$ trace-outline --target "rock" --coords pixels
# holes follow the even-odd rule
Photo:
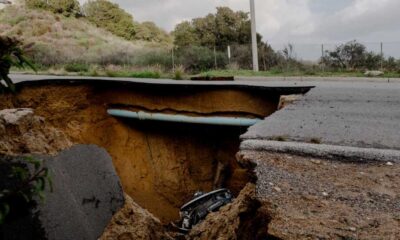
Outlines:
[[[53,240],[86,239],[90,240],[99,238],[115,213],[120,210],[124,203],[124,196],[120,182],[113,165],[111,157],[105,150],[94,145],[77,145],[67,150],[63,151],[58,156],[46,158],[46,165],[49,169],[53,184],[53,192],[47,191],[45,194],[45,201],[39,205],[38,210],[41,223],[46,232],[48,239]]]
[[[384,72],[380,71],[367,71],[363,74],[366,76],[373,77],[383,76],[384,74]]]
[[[155,218],[151,213],[144,209],[134,202],[132,198],[125,194],[125,204],[121,210],[114,215],[114,216],[101,237],[100,240],[110,240],[119,239],[130,240],[141,239],[145,240],[160,239],[174,239],[169,236],[161,223],[159,219]]]
[[[44,194],[44,201],[37,199],[28,205],[23,200],[11,201],[13,205],[6,226],[0,225],[0,236],[6,236],[5,239],[40,239],[59,240],[80,239],[85,240],[98,239],[101,235],[113,216],[124,204],[124,198],[121,185],[109,155],[105,150],[93,145],[77,145],[55,156],[33,155],[33,159],[42,159],[49,172],[52,183],[52,189],[46,188]],[[0,154],[0,176],[7,174],[10,163],[25,165],[28,169],[24,156],[5,156]],[[3,180],[9,178],[2,176],[2,184],[21,184],[17,181],[15,183]]]
[[[395,165],[391,162],[387,162],[386,165],[388,166],[392,166]]]
[[[35,115],[32,109],[22,108],[24,109],[5,109],[0,111],[0,154],[11,155],[17,155],[25,153],[50,154],[53,155],[62,150],[70,147],[73,145],[64,133],[46,123],[44,118]]]
[[[313,159],[309,161],[313,162],[311,163],[317,164],[321,164],[321,160],[317,160]]]
[[[226,239],[266,239],[269,219],[261,208],[261,204],[255,197],[255,184],[248,184],[240,193],[233,203],[227,205],[220,209],[220,211],[214,213],[210,213],[204,221],[194,227],[186,237],[187,240]]]
[[[349,227],[349,229],[350,231],[355,232],[356,230],[356,228],[354,227]]]

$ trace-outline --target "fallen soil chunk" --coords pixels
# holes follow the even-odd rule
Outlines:
[[[356,163],[296,156],[292,155],[252,151],[241,151],[243,159],[257,164],[255,170],[258,178],[256,186],[257,197],[267,209],[271,219],[268,228],[268,233],[282,239],[400,239],[400,165],[396,163],[389,164],[385,162]]]
[[[128,240],[141,239],[145,240],[160,239],[174,239],[169,236],[160,221],[147,211],[134,202],[132,198],[125,194],[125,204],[121,210],[115,214],[111,221],[105,230],[100,240]]]
[[[221,208],[220,211],[214,213],[210,213],[204,221],[194,227],[186,237],[187,240],[225,239],[263,239],[267,238],[267,230],[269,219],[261,207],[261,203],[255,198],[255,184],[248,184],[240,193],[240,194],[234,201],[234,202]]]
[[[2,154],[11,155],[29,153],[48,154],[53,155],[62,150],[72,146],[72,144],[68,139],[64,133],[53,127],[45,123],[45,119],[39,116],[35,116],[33,110],[28,108],[24,108],[22,109],[5,109],[0,111],[0,153]]]

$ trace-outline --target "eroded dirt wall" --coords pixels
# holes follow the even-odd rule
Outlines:
[[[237,90],[198,90],[176,91],[161,89],[135,88],[124,86],[54,85],[49,86],[32,86],[23,88],[16,96],[1,96],[0,108],[29,107],[35,109],[35,114],[45,117],[49,123],[63,131],[74,143],[95,144],[105,148],[110,153],[125,190],[135,201],[165,222],[178,218],[178,208],[197,190],[210,191],[216,184],[228,187],[236,194],[250,180],[246,170],[239,166],[235,158],[239,143],[239,136],[246,128],[217,127],[182,124],[147,122],[117,119],[107,115],[106,111],[109,106],[140,110],[197,115],[239,116],[255,117],[267,116],[276,110],[280,98],[264,94]],[[217,169],[222,169],[223,174],[216,183]]]

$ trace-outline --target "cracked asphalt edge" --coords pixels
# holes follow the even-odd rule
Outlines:
[[[266,151],[271,152],[291,154],[303,156],[316,157],[343,161],[365,163],[371,162],[386,163],[393,163],[400,164],[400,150],[355,147],[319,144],[296,142],[289,142],[266,140],[258,140],[253,139],[249,140],[243,140],[240,146],[240,151]]]

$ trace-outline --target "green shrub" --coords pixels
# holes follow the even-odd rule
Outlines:
[[[67,72],[88,72],[90,68],[90,66],[86,64],[78,63],[68,63],[70,64],[66,64],[65,67],[64,67]]]
[[[87,2],[83,7],[84,14],[88,20],[97,26],[125,39],[130,40],[134,39],[135,33],[135,28],[132,15],[131,15],[118,6],[119,5],[106,0],[96,0]]]
[[[133,64],[139,66],[150,66],[159,65],[165,68],[172,68],[172,58],[171,53],[165,50],[153,50],[151,51],[145,51],[139,54],[136,58]]]
[[[3,223],[7,223],[7,216],[10,214],[21,218],[21,208],[32,206],[32,209],[38,196],[42,201],[44,198],[44,190],[49,188],[52,191],[52,187],[48,169],[43,166],[43,161],[35,159],[31,157],[26,157],[22,159],[16,160],[15,159],[3,156],[0,160],[0,175],[1,179],[0,184],[0,227]]]
[[[184,68],[188,70],[194,72],[199,72],[204,71],[215,68],[215,58],[216,56],[217,68],[225,68],[228,63],[228,60],[226,54],[222,52],[217,52],[215,56],[213,50],[206,47],[194,46],[189,47],[181,48],[180,47],[177,53],[178,59],[178,63],[184,66]]]
[[[9,72],[11,67],[15,67],[22,68],[25,66],[27,66],[35,70],[34,66],[30,62],[24,55],[24,51],[22,48],[21,42],[16,39],[2,36],[0,36],[0,88],[0,92],[10,89],[13,93],[15,91],[15,87],[12,81],[9,77]],[[4,80],[5,86],[1,81]]]
[[[31,8],[42,9],[54,12],[54,13],[61,14],[67,17],[68,17],[72,16],[77,17],[81,15],[79,0],[26,0],[26,5]]]
[[[161,77],[159,72],[145,71],[141,71],[143,72],[133,72],[128,75],[128,77],[137,78],[155,78],[157,79]]]

